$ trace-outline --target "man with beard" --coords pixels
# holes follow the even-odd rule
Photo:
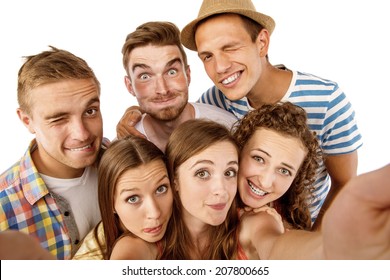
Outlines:
[[[128,35],[122,49],[123,59],[123,65],[127,74],[124,78],[125,85],[129,92],[138,99],[139,108],[143,113],[142,120],[135,125],[136,129],[163,151],[172,132],[178,125],[190,119],[199,118],[206,118],[223,124],[230,128],[236,119],[231,113],[211,105],[188,102],[188,92],[190,80],[190,68],[187,62],[187,57],[180,40],[180,30],[171,22],[148,22],[137,27],[135,31]],[[118,137],[122,137],[129,134],[124,127],[117,127]]]

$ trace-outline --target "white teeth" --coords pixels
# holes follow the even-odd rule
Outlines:
[[[222,81],[222,85],[223,84],[225,85],[230,83],[236,80],[240,75],[241,74],[237,73],[233,75]]]
[[[256,194],[256,195],[263,196],[269,193],[261,190],[261,189],[254,187],[250,181],[248,181],[248,184],[252,192]]]
[[[87,149],[91,147],[91,145],[89,145],[79,148],[69,149],[72,151],[81,151],[85,149]]]

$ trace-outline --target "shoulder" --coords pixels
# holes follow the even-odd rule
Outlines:
[[[237,118],[231,113],[225,110],[220,108],[213,105],[200,103],[191,103],[195,109],[196,112],[195,117],[198,118],[205,118],[228,125],[230,128],[233,123],[237,121]]]
[[[150,259],[157,259],[157,247],[155,243],[150,243],[143,240],[139,238],[128,235],[124,235],[118,239],[114,246],[111,254],[110,259],[124,260],[128,260],[132,259],[136,260],[145,259],[145,260]]]

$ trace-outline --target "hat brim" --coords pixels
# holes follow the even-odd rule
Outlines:
[[[181,41],[184,46],[190,50],[197,51],[195,40],[195,36],[196,26],[199,22],[213,15],[228,13],[239,14],[247,17],[261,24],[271,35],[275,27],[275,23],[273,19],[269,16],[252,10],[244,9],[226,9],[224,10],[214,11],[203,15],[199,17],[192,21],[183,28],[181,32]]]

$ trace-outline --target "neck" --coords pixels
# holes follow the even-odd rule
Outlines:
[[[153,118],[148,114],[144,119],[144,127],[150,141],[154,143],[160,150],[164,151],[167,144],[168,140],[174,129],[182,123],[188,120],[195,118],[195,111],[193,107],[189,102],[187,104],[182,112],[176,119],[168,121],[160,120]]]
[[[280,101],[286,94],[290,86],[291,81],[292,77],[292,71],[279,69],[275,67],[268,63],[264,68],[261,77],[255,85],[253,89],[249,92],[247,96],[250,106],[256,109],[260,108],[263,104],[274,104]]]
[[[83,175],[85,168],[78,169],[67,166],[59,162],[51,157],[42,150],[44,149],[39,147],[31,153],[32,158],[33,162],[39,173],[52,177],[62,179],[71,179],[80,177]]]

